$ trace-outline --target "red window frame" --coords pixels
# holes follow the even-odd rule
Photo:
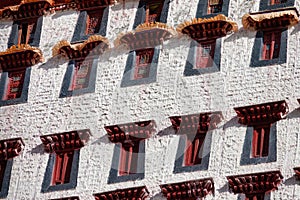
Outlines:
[[[164,3],[164,1],[160,0],[161,1],[156,1],[149,3],[146,4],[146,12],[145,23],[149,23],[160,22],[160,18]]]
[[[82,89],[83,88],[87,88],[89,84],[89,81],[91,70],[93,63],[93,59],[85,59],[83,60],[76,60],[75,63],[72,80],[69,90],[73,91],[74,90]]]
[[[132,142],[130,143],[123,143],[122,142],[120,151],[121,151],[120,155],[119,168],[119,174],[120,176],[124,176],[137,173],[138,165],[138,158],[140,142]]]
[[[95,34],[99,32],[102,20],[104,9],[104,8],[100,9],[94,10],[89,10],[87,11],[86,26],[85,34],[88,35],[90,35]]]
[[[5,174],[5,172],[7,164],[7,160],[3,160],[1,161],[0,162],[0,191],[2,188],[3,182]]]
[[[137,50],[136,53],[136,63],[134,71],[134,77],[135,81],[137,79],[145,78],[149,77],[150,69],[154,53],[154,48],[152,48],[150,49]]]
[[[245,200],[264,200],[265,194],[263,193],[259,194],[256,194],[252,196],[253,195],[250,196],[246,196]]]
[[[269,142],[270,134],[271,124],[264,124],[266,125],[255,126],[253,127],[252,146],[252,157],[256,158],[260,157],[264,157],[268,156],[269,150]]]
[[[53,170],[52,181],[52,185],[58,185],[68,183],[70,182],[70,178],[71,174],[72,164],[74,157],[74,150],[70,150],[72,151],[56,152],[55,155],[55,161]]]
[[[37,18],[33,18],[35,19],[32,19],[20,22],[19,26],[18,35],[18,45],[23,44],[29,44],[33,42],[32,39],[34,38],[30,36],[35,33],[36,28],[37,24]]]
[[[281,35],[282,31],[278,30],[273,30],[271,31],[264,31],[263,34],[263,46],[261,56],[261,60],[269,60],[273,59],[278,58],[280,53]]]
[[[203,147],[206,135],[206,133],[198,134],[196,136],[191,134],[192,135],[186,135],[186,144],[184,156],[184,166],[191,166],[199,164],[201,164],[203,151]]]
[[[223,0],[208,0],[207,14],[219,13],[222,12]]]
[[[270,0],[270,5],[275,5],[285,3],[288,1],[284,0]]]
[[[5,96],[4,94],[3,100],[8,100],[13,99],[20,98],[22,93],[24,82],[26,70],[24,69],[23,69],[19,71],[13,71],[7,72],[8,74],[8,76],[6,89]]]
[[[214,57],[216,42],[216,40],[211,40],[209,41],[199,42],[197,46],[196,67],[195,65],[195,67],[196,69],[212,67],[214,62]]]

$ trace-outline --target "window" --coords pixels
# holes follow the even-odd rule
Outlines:
[[[270,5],[273,5],[285,3],[288,1],[286,0],[270,0]]]
[[[210,41],[198,43],[197,49],[196,64],[195,68],[199,69],[200,68],[206,68],[211,67],[213,66],[215,49],[216,43],[216,41],[214,40],[212,41]]]
[[[104,10],[102,9],[98,9],[96,10],[91,10],[87,11],[86,25],[86,29],[85,33],[86,35],[90,35],[98,33],[100,29],[103,13]]]
[[[263,45],[261,57],[261,60],[269,60],[274,59],[279,57],[280,49],[281,35],[281,31],[269,31],[263,33]]]
[[[252,157],[256,158],[259,157],[264,157],[268,156],[269,147],[269,143],[270,131],[271,125],[269,124],[261,126],[255,126],[253,127],[252,146]]]
[[[195,138],[195,135],[186,135],[186,145],[184,159],[184,166],[191,166],[199,164],[201,164],[203,148],[205,137],[206,134],[197,134]]]
[[[207,14],[218,13],[222,12],[223,0],[208,0],[208,5]]]
[[[145,50],[140,50],[136,51],[136,65],[134,71],[134,79],[138,79],[145,78],[149,77],[150,67],[152,62],[154,51],[154,49],[147,49]]]
[[[84,59],[86,60],[81,60],[75,61],[75,65],[73,75],[72,83],[70,86],[69,90],[76,90],[88,87],[89,83],[90,74],[93,62],[93,59]]]
[[[146,4],[146,12],[145,23],[149,23],[160,22],[160,18],[163,6],[163,1],[156,1],[158,2],[150,3]]]
[[[52,185],[58,185],[68,183],[70,182],[70,178],[72,165],[74,154],[74,149],[73,151],[61,152],[57,152],[55,155],[55,161],[52,178]]]
[[[246,196],[245,200],[264,200],[265,194],[264,193],[262,194],[258,194]]]
[[[25,70],[21,70],[23,71],[12,72],[8,72],[8,74],[7,85],[5,94],[3,98],[3,100],[7,100],[19,98],[21,97],[24,81],[25,74]]]
[[[133,142],[129,144],[127,143],[123,143],[122,145],[120,158],[119,173],[120,176],[132,174],[136,174],[137,172],[138,160],[139,146],[139,142]]]
[[[37,19],[32,19],[25,22],[20,22],[19,26],[18,39],[18,45],[23,44],[29,44],[33,43],[35,30],[36,30],[37,23]]]

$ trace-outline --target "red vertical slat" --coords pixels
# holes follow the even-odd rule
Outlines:
[[[188,137],[190,136],[186,136],[186,145],[184,157],[184,162],[185,166],[189,166],[192,165],[192,157],[193,149],[192,140]]]
[[[267,125],[267,126],[263,128],[264,132],[264,136],[262,152],[261,156],[263,157],[268,156],[269,149],[269,145],[270,129],[270,125]]]
[[[260,130],[255,127],[253,127],[253,131],[252,144],[252,157],[258,157],[258,150],[259,152],[258,145],[259,131]]]

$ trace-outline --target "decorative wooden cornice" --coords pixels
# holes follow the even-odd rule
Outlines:
[[[295,174],[298,180],[300,180],[300,167],[296,167],[294,168]]]
[[[214,185],[212,177],[207,179],[196,180],[184,182],[171,184],[162,185],[160,186],[163,194],[169,200],[179,199],[182,200],[189,200],[194,199],[203,198],[209,194],[214,193]]]
[[[113,5],[116,1],[114,0],[75,0],[76,6],[78,10],[85,10],[98,8],[103,7],[108,7],[106,6]]]
[[[283,177],[280,172],[281,171],[274,171],[270,172],[267,172],[251,174],[232,176],[227,177],[229,185],[229,187],[232,191],[234,194],[241,193],[245,194],[246,195],[251,195],[255,194],[268,192],[274,190],[276,190],[278,186],[282,181]]]
[[[284,101],[280,101],[276,102],[273,102],[256,105],[248,106],[244,107],[234,108],[236,112],[239,119],[239,123],[246,125],[255,125],[273,123],[284,118],[287,115],[288,111],[288,106],[286,102]]]
[[[11,47],[4,52],[0,52],[0,70],[5,71],[9,71],[16,70],[22,68],[26,68],[34,65],[38,63],[43,62],[44,59],[42,53],[40,49],[36,47],[30,47],[32,46],[21,44],[23,45],[13,46]]]
[[[209,130],[216,128],[217,124],[220,122],[223,117],[221,112],[216,112],[212,113],[204,113],[188,115],[180,116],[176,116],[170,117],[171,122],[173,127],[177,133],[178,134],[188,134],[205,133]]]
[[[105,128],[107,132],[110,141],[114,143],[125,143],[129,141],[134,141],[146,139],[151,137],[155,130],[155,122],[153,121],[144,121],[140,122],[137,122],[119,125],[107,126]]]
[[[61,41],[53,47],[52,51],[52,55],[55,56],[59,54],[60,54],[69,59],[80,59],[85,58],[89,56],[101,55],[105,50],[109,48],[109,43],[108,39],[102,36],[98,35],[94,35],[89,37],[86,41],[80,43],[72,44],[69,42],[65,40]]]
[[[221,14],[218,15],[210,18],[195,18],[190,21],[185,21],[185,22],[178,25],[177,30],[178,32],[189,35],[193,40],[199,41],[209,39],[218,38],[223,37],[232,32],[236,32],[238,29],[238,25],[234,22],[228,19],[225,15]]]
[[[89,130],[81,130],[79,131],[75,131],[48,135],[40,136],[40,138],[44,146],[45,151],[48,153],[58,152],[63,151],[79,149],[85,145],[88,141],[90,135]]]
[[[145,185],[141,187],[131,188],[125,189],[121,189],[109,192],[100,193],[98,194],[94,194],[96,200],[118,200],[116,199],[125,200],[145,200],[149,195],[149,193]]]
[[[119,34],[119,35],[115,41],[114,44],[116,47],[124,44],[125,45],[131,50],[143,49],[148,48],[153,48],[158,45],[162,44],[164,40],[165,41],[176,35],[176,31],[172,28],[165,24],[156,22],[157,23],[145,23],[140,25],[133,31],[128,32]]]
[[[242,19],[242,23],[244,28],[247,29],[255,31],[255,30],[272,29],[279,28],[283,28],[296,25],[299,21],[299,15],[297,9],[293,7],[289,7],[291,8],[283,8],[275,10],[264,11],[260,12],[252,13],[245,14]]]
[[[7,2],[2,3],[1,1],[0,6],[0,14],[0,18],[13,18],[13,20],[17,20],[38,17],[43,15],[48,11],[49,11],[53,4],[53,0],[28,0],[16,1],[4,0]]]
[[[0,140],[0,160],[7,160],[15,157],[19,155],[25,146],[23,141],[22,138],[14,138],[12,139]]]

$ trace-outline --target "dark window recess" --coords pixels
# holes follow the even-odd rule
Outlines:
[[[84,60],[81,60],[75,61],[75,66],[74,68],[72,81],[69,89],[70,91],[79,89],[86,88],[88,87],[89,83],[90,74],[93,62],[93,59],[88,59]]]
[[[130,143],[123,143],[122,145],[120,158],[119,173],[120,176],[128,175],[137,173],[138,160],[139,146],[139,142],[132,142]]]
[[[149,77],[150,68],[152,61],[154,53],[154,49],[143,49],[145,50],[140,50],[136,51],[136,64],[134,70],[134,80],[138,79],[145,78]]]
[[[286,0],[270,0],[270,5],[275,5],[285,3],[288,1]]]
[[[5,172],[7,164],[7,160],[4,160],[0,161],[0,190],[1,190],[3,183]]]
[[[223,0],[208,0],[207,14],[219,13],[222,12]]]
[[[99,32],[103,15],[103,13],[104,9],[100,9],[98,10],[91,10],[87,11],[86,25],[86,29],[85,33],[86,35],[90,35],[95,34]]]
[[[206,134],[197,134],[196,136],[194,135],[186,135],[186,145],[184,159],[184,166],[192,166],[194,165],[201,164],[203,148],[203,146]]]
[[[268,156],[269,144],[270,132],[271,124],[266,124],[268,125],[258,126],[254,126],[253,128],[252,147],[252,157],[256,158],[260,157],[264,157]]]
[[[35,20],[32,20],[24,22],[20,22],[19,26],[18,39],[18,45],[23,44],[32,44],[34,39],[34,34],[36,29],[37,23],[37,19],[33,19]]]
[[[261,57],[261,60],[269,60],[274,59],[279,57],[280,49],[281,35],[281,31],[276,31],[272,30],[274,31],[268,31],[263,33],[263,45]]]
[[[160,18],[163,7],[164,1],[156,1],[158,2],[147,3],[146,6],[146,12],[145,23],[158,22],[160,22]]]
[[[265,194],[264,193],[262,194],[257,194],[249,196],[246,196],[245,200],[264,200]]]
[[[72,164],[74,156],[74,149],[73,151],[61,152],[57,152],[56,155],[55,162],[53,170],[52,181],[52,185],[58,185],[68,183],[70,182],[70,179]]]
[[[216,42],[216,40],[212,40],[214,41],[210,41],[198,43],[197,48],[196,64],[195,68],[206,68],[211,67],[213,66],[215,50]]]
[[[19,98],[21,97],[24,81],[25,74],[25,70],[21,70],[23,71],[12,72],[8,72],[7,86],[5,94],[3,98],[3,100],[7,100]]]

